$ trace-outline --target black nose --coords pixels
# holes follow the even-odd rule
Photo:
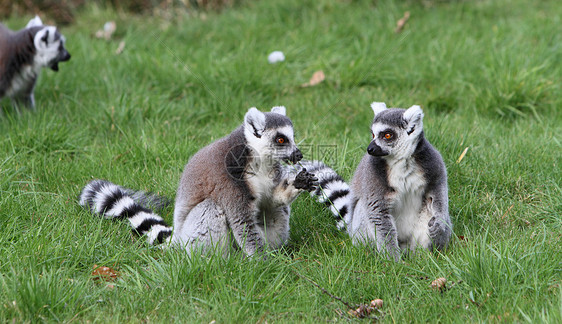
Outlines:
[[[71,56],[66,50],[62,57],[60,61],[64,61],[62,62],[70,60]]]
[[[300,161],[301,159],[302,161],[303,156],[300,150],[298,149],[297,149],[292,153],[291,158],[291,162],[295,163]]]
[[[370,155],[375,156],[384,156],[388,155],[388,152],[383,151],[381,147],[374,142],[376,141],[372,141],[368,147],[367,149],[367,153]]]

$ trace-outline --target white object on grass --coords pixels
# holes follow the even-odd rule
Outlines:
[[[271,53],[270,53],[268,57],[268,59],[269,63],[274,64],[274,63],[281,62],[285,60],[285,56],[284,56],[283,52],[279,51],[275,51]]]

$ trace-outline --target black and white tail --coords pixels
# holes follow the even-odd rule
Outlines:
[[[351,219],[352,205],[352,199],[349,185],[331,168],[319,161],[301,161],[300,164],[309,172],[315,175],[318,179],[319,186],[316,190],[311,192],[311,196],[316,196],[318,201],[326,205],[334,215],[337,220],[337,225],[339,229],[344,229]]]
[[[172,234],[172,228],[167,225],[162,217],[152,211],[149,207],[158,209],[166,206],[170,201],[159,196],[141,191],[136,191],[122,187],[108,181],[99,179],[92,181],[85,186],[82,191],[79,198],[79,204],[90,209],[93,212],[108,219],[128,219],[134,231],[141,235],[146,234],[150,244],[156,244],[161,243]]]

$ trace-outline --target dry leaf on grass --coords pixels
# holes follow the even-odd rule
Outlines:
[[[309,82],[301,85],[303,87],[308,87],[317,85],[323,81],[325,80],[325,75],[323,71],[321,70],[314,72]]]
[[[122,40],[119,44],[118,48],[116,49],[115,54],[118,55],[122,53],[125,47],[125,42],[123,41]]]
[[[456,162],[457,164],[460,163],[465,156],[469,148],[470,147],[466,147],[463,151],[459,157]]]
[[[348,314],[354,317],[361,318],[365,318],[372,314],[375,310],[380,309],[382,308],[383,304],[383,300],[381,299],[376,299],[371,301],[370,305],[365,304],[361,304],[357,309],[352,309],[348,310]]]
[[[442,291],[446,289],[446,285],[447,281],[445,278],[441,277],[442,278],[438,278],[433,281],[432,280],[431,287],[434,289],[440,291]]]
[[[374,299],[373,301],[372,299],[370,306],[371,304],[371,307],[377,308],[379,309],[383,307],[383,300],[381,299]]]
[[[397,25],[395,31],[395,33],[400,33],[404,28],[410,16],[410,12],[408,11],[406,11],[403,17],[397,21]]]
[[[101,267],[96,264],[94,264],[92,274],[92,279],[95,280],[112,281],[118,278],[119,276],[119,272],[111,268],[105,266],[101,266]]]
[[[98,30],[95,34],[96,38],[102,38],[106,40],[109,40],[115,31],[116,29],[116,24],[114,21],[110,21],[105,23],[102,30]]]

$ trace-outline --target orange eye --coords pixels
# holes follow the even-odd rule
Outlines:
[[[374,139],[375,138],[375,134],[373,132],[372,134],[372,138]]]
[[[285,139],[282,137],[278,137],[276,141],[277,141],[278,144],[283,144],[285,143]]]
[[[384,136],[385,140],[386,138],[387,140],[392,138],[393,137],[391,133],[385,133]]]

